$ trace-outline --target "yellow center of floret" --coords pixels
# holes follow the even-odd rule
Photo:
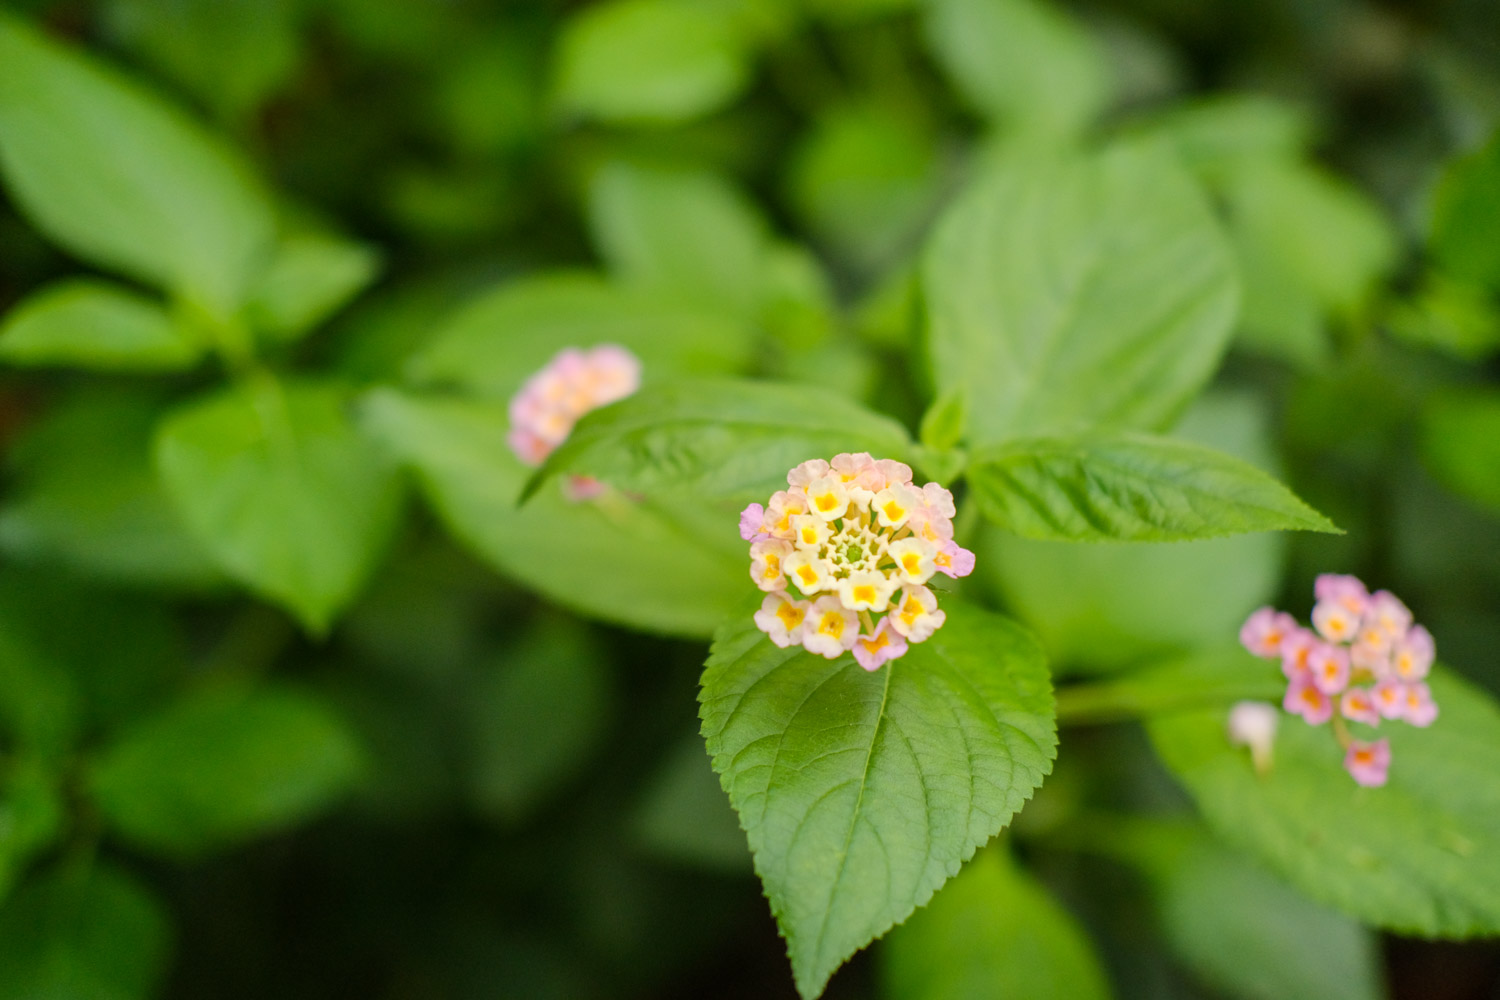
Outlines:
[[[773,552],[768,552],[765,556],[766,569],[763,576],[768,580],[780,575],[780,559],[779,555]]]
[[[825,612],[822,618],[818,629],[819,633],[826,635],[836,640],[840,639],[846,625],[845,618],[838,612]]]
[[[1305,703],[1314,707],[1320,705],[1320,692],[1313,688],[1306,688],[1303,692],[1302,697]]]
[[[801,531],[801,537],[804,545],[814,545],[818,543],[818,533],[815,527],[811,525],[804,525]]]
[[[862,637],[859,641],[868,653],[875,653],[889,645],[889,636],[883,631],[872,639]]]
[[[838,505],[837,496],[830,491],[822,494],[814,499],[814,503],[820,511],[825,512],[834,510]]]
[[[876,599],[876,590],[874,586],[867,584],[856,585],[852,588],[854,601],[862,603],[873,603]]]
[[[790,631],[802,623],[805,617],[805,611],[788,602],[783,602],[776,612],[777,616],[785,628]]]
[[[901,519],[906,515],[906,511],[896,501],[888,501],[883,508],[883,512],[888,520],[893,522]]]
[[[804,564],[797,568],[797,574],[800,582],[804,585],[811,585],[817,582],[817,572],[813,567],[807,564]]]
[[[920,572],[921,564],[921,558],[920,553],[912,552],[906,552],[902,559],[903,569],[910,574],[915,575]]]

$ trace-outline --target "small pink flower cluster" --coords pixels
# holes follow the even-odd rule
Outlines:
[[[975,555],[955,543],[952,519],[956,512],[951,492],[933,482],[916,488],[910,467],[894,460],[874,460],[868,453],[843,454],[830,461],[810,460],[788,472],[788,490],[775,492],[768,505],[750,504],[740,516],[740,534],[751,546],[751,578],[767,595],[754,621],[781,648],[797,645],[832,660],[850,649],[862,668],[872,671],[907,652],[908,644],[926,641],[947,618],[926,583],[938,572],[957,578],[972,573]],[[889,611],[877,624],[870,615]]]
[[[1325,573],[1317,578],[1311,630],[1304,628],[1289,614],[1267,607],[1254,611],[1241,630],[1240,639],[1247,650],[1260,657],[1279,659],[1289,683],[1282,706],[1314,726],[1333,719],[1334,729],[1346,751],[1344,766],[1361,786],[1385,785],[1390,759],[1389,740],[1366,742],[1351,737],[1345,720],[1375,726],[1383,720],[1400,720],[1422,728],[1434,722],[1439,711],[1424,680],[1435,658],[1434,640],[1426,628],[1414,624],[1412,614],[1400,600],[1386,590],[1371,594],[1357,577]]]
[[[585,351],[574,348],[563,349],[527,381],[509,403],[510,430],[506,439],[517,457],[526,465],[537,466],[568,437],[577,421],[586,413],[629,396],[639,388],[642,364],[631,352],[620,346],[607,344]],[[597,481],[583,477],[571,477],[568,490],[573,499],[585,499],[598,494],[603,488]]]

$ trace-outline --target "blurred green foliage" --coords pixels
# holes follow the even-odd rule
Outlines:
[[[1156,0],[19,0],[0,19],[0,1000],[185,998],[786,997],[817,992],[844,958],[927,904],[828,983],[828,997],[1410,997],[1487,995],[1500,980],[1500,954],[1481,942],[1442,952],[1397,937],[1495,935],[1500,605],[1500,12],[1487,0],[1288,0],[1238,6]],[[878,676],[931,771],[872,755],[889,707],[835,669],[846,698],[812,702],[766,643],[730,656],[751,589],[734,517],[794,461],[849,448],[878,449],[960,489],[960,534],[981,558],[947,637]],[[1226,703],[1273,693],[1228,647],[1244,615],[1263,602],[1304,610],[1314,573],[1351,571],[1402,595],[1438,638],[1440,724],[1399,734],[1391,786],[1361,798],[1318,733],[1284,721],[1274,780],[1259,781],[1221,734]],[[595,416],[539,475],[507,448],[508,400],[561,346],[625,344],[646,363],[641,395]],[[1058,684],[1058,766],[1004,838],[983,846],[1051,768],[1046,670],[1020,627],[974,605],[1007,611],[1037,636]],[[602,470],[633,494],[571,504],[551,474]],[[711,708],[764,669],[750,721]],[[709,767],[694,698],[709,636],[729,617],[703,691]],[[843,854],[798,855],[799,818],[819,845],[848,825]],[[759,789],[767,746],[806,768]],[[852,838],[865,806],[894,844]],[[1346,533],[1266,533],[1318,521],[1310,504]],[[867,751],[819,771],[838,739]]]

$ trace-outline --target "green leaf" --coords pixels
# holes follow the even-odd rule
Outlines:
[[[1175,144],[1184,164],[1207,179],[1216,180],[1248,163],[1269,161],[1285,163],[1299,159],[1311,144],[1311,123],[1307,114],[1299,107],[1262,95],[1247,93],[1229,93],[1200,99],[1176,106],[1151,121],[1146,130],[1167,138]]]
[[[116,35],[226,119],[240,120],[287,83],[302,55],[294,0],[176,0],[165,4],[151,0],[112,0],[106,11],[107,22]]]
[[[10,451],[11,488],[0,510],[0,550],[13,559],[58,563],[88,574],[128,583],[196,588],[222,581],[222,577],[202,546],[186,530],[151,465],[151,437],[161,406],[150,394],[94,390],[60,401],[20,439]]]
[[[56,778],[49,770],[33,761],[23,759],[8,766],[6,775],[0,781],[0,900],[4,900],[32,858],[52,844],[62,831],[66,808]]]
[[[976,446],[1022,435],[1077,430],[1096,423],[1156,429],[1172,421],[1211,377],[1230,336],[1237,302],[1236,268],[1221,231],[1196,185],[1162,146],[1123,143],[1097,155],[1061,159],[1017,157],[1001,163],[950,208],[936,230],[925,257],[924,282],[930,326],[929,348],[939,391],[968,390],[971,439]]]
[[[1500,130],[1484,146],[1451,162],[1439,180],[1433,198],[1430,249],[1440,268],[1455,278],[1500,290]]]
[[[309,694],[268,687],[259,691],[213,690],[191,694],[127,729],[92,765],[87,785],[107,823],[125,838],[144,849],[173,856],[193,857],[302,823],[328,807],[352,786],[362,767],[362,753],[342,719]]]
[[[0,360],[20,366],[66,366],[135,372],[179,371],[194,366],[203,350],[160,304],[122,287],[104,281],[77,279],[53,283],[26,298],[7,314],[0,328]]]
[[[1248,609],[1271,602],[1281,583],[1287,535],[1264,532],[1186,543],[1077,543],[1031,540],[992,528],[980,537],[978,572],[996,583],[1006,606],[1041,637],[1056,667],[1116,668],[1222,642],[1236,635]],[[1261,399],[1245,393],[1209,391],[1192,406],[1173,434],[1230,453],[1268,470],[1276,470],[1269,415]]]
[[[963,440],[967,419],[968,402],[962,391],[952,391],[935,400],[922,419],[919,436],[922,444],[927,448],[940,451],[953,449]]]
[[[786,472],[808,458],[831,458],[839,452],[869,452],[879,458],[903,459],[910,449],[909,439],[900,424],[814,386],[748,380],[706,379],[663,384],[587,414],[576,425],[565,442],[550,455],[522,493],[523,501],[550,478],[566,473],[592,476],[626,491],[717,499],[762,498],[784,487]]]
[[[1463,937],[1500,933],[1500,724],[1500,710],[1486,695],[1442,669],[1429,679],[1441,716],[1426,730],[1391,722],[1377,733],[1390,739],[1392,762],[1387,786],[1362,789],[1342,768],[1343,751],[1327,727],[1311,727],[1294,718],[1282,718],[1269,775],[1257,776],[1244,750],[1229,746],[1224,730],[1227,707],[1160,717],[1149,726],[1152,740],[1164,762],[1194,798],[1208,824],[1224,839],[1256,856],[1309,896],[1377,927],[1420,936]]]
[[[746,89],[750,71],[746,41],[726,13],[686,0],[607,0],[579,11],[565,24],[554,59],[554,97],[562,111],[616,123],[666,124],[689,120],[724,107]]]
[[[705,172],[660,170],[615,163],[602,168],[591,182],[588,215],[594,238],[613,275],[625,283],[666,298],[747,315],[753,311],[759,296],[768,243],[767,225],[751,201],[721,177]]]
[[[377,275],[380,265],[380,255],[370,246],[327,235],[305,234],[287,238],[280,244],[265,273],[253,291],[248,307],[249,320],[259,330],[281,340],[293,339],[313,328],[358,295]]]
[[[518,510],[516,500],[531,471],[514,457],[505,439],[508,420],[504,403],[420,398],[382,389],[366,398],[366,424],[415,471],[424,493],[455,537],[500,570],[561,605],[585,615],[646,630],[696,638],[706,637],[743,596],[748,576],[748,551],[736,532],[736,510],[703,503],[660,504],[611,495],[598,502],[576,503],[549,489]]]
[[[364,583],[398,522],[402,494],[394,469],[377,448],[357,432],[345,413],[350,397],[337,386],[309,382],[284,385],[265,379],[241,384],[176,409],[160,425],[155,442],[155,464],[183,520],[228,574],[293,613],[314,633],[323,633]]]
[[[1114,842],[1106,850],[1140,866],[1151,882],[1162,933],[1173,951],[1199,979],[1220,993],[1241,1000],[1379,1000],[1383,995],[1374,935],[1355,922],[1308,900],[1244,855],[1220,847],[1199,828],[1186,824],[1133,818],[1099,823]]]
[[[125,872],[97,861],[84,868],[57,869],[24,885],[0,911],[0,939],[7,943],[0,951],[0,1000],[147,1000],[156,994],[166,974],[173,933],[161,904]]]
[[[0,64],[8,68],[0,80],[0,167],[16,205],[40,231],[66,249],[91,262],[159,286],[191,300],[219,320],[228,318],[242,301],[270,246],[274,224],[269,201],[241,160],[169,104],[88,59],[47,40],[9,14],[0,17]]]
[[[1032,637],[1006,618],[945,598],[946,623],[933,637],[876,673],[867,673],[846,656],[832,661],[796,649],[779,649],[756,628],[747,608],[718,631],[700,690],[703,731],[713,762],[749,836],[756,866],[788,947],[798,988],[805,998],[819,995],[832,972],[852,954],[921,907],[976,849],[1005,826],[1050,770],[1056,744],[1052,698],[1044,657]]]
[[[752,869],[746,837],[704,750],[702,741],[695,736],[675,747],[650,778],[644,794],[634,810],[631,825],[635,840],[646,850],[671,861],[719,872],[748,875]]]
[[[883,994],[891,1000],[986,1000],[997,997],[1015,997],[1030,1000],[1106,1000],[1111,995],[1102,966],[1081,926],[1042,886],[1018,867],[999,846],[980,852],[950,884],[888,939],[881,950]]]
[[[983,511],[999,525],[1025,538],[1077,541],[1183,541],[1270,530],[1312,530],[1338,533],[1337,528],[1266,473],[1231,455],[1183,441],[1127,432],[1095,434],[1018,439],[976,455],[969,468],[969,480]]]
[[[1068,138],[1086,129],[1108,105],[1112,80],[1103,49],[1080,24],[1054,6],[1035,0],[936,0],[928,5],[927,34],[930,47],[968,105],[994,121],[1023,132]]]
[[[749,328],[722,313],[613,286],[592,275],[565,272],[533,276],[505,284],[472,300],[434,334],[433,341],[408,364],[408,374],[419,381],[452,383],[486,395],[509,399],[529,377],[565,348],[588,348],[609,342],[628,348],[642,360],[646,382],[669,375],[737,372],[749,364],[753,344]]]
[[[1447,279],[1437,273],[1429,273],[1421,286],[1410,299],[1394,303],[1386,320],[1390,332],[1398,338],[1419,347],[1438,350],[1466,361],[1477,361],[1500,349],[1500,311],[1493,297],[1483,288]]]
[[[1447,393],[1433,396],[1428,402],[1422,421],[1421,451],[1423,460],[1436,478],[1457,494],[1500,513],[1500,391],[1471,390],[1465,393]]]
[[[502,660],[492,664],[468,694],[465,707],[471,798],[483,814],[504,825],[516,825],[568,780],[576,777],[603,737],[609,705],[610,687],[602,649],[578,623],[563,620],[537,629],[511,646]]]

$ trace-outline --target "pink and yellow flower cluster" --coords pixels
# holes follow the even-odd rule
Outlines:
[[[928,581],[939,572],[955,578],[971,573],[975,556],[954,542],[952,493],[935,483],[915,487],[910,467],[897,461],[846,452],[829,461],[809,460],[788,472],[788,489],[774,494],[767,505],[750,504],[740,516],[740,533],[750,546],[752,580],[767,594],[754,621],[781,648],[797,645],[833,660],[851,649],[859,665],[870,672],[905,653],[911,643],[924,642],[946,621]]]
[[[1357,577],[1324,573],[1316,579],[1312,629],[1302,627],[1290,614],[1266,607],[1253,612],[1239,633],[1243,646],[1256,656],[1280,660],[1288,685],[1282,707],[1314,726],[1331,721],[1345,752],[1344,766],[1360,785],[1385,785],[1391,757],[1388,739],[1362,741],[1349,734],[1347,721],[1375,727],[1385,720],[1399,720],[1422,728],[1430,725],[1439,713],[1425,680],[1435,658],[1434,640],[1426,628],[1414,623],[1411,611],[1387,590],[1371,594]]]

